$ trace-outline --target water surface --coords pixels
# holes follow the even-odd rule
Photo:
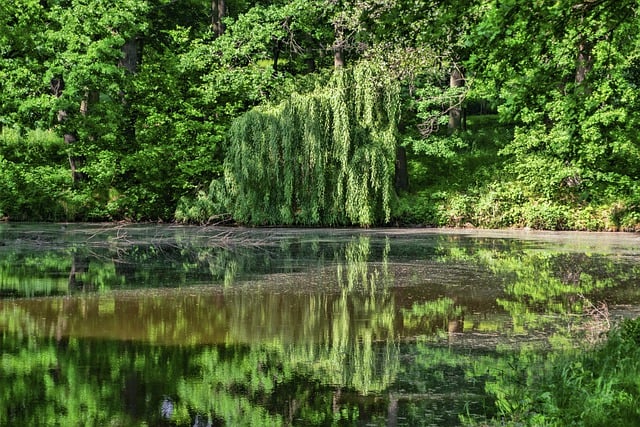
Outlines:
[[[525,352],[550,355],[596,341],[609,325],[622,317],[635,316],[640,306],[640,237],[636,234],[453,230],[349,230],[239,229],[151,225],[0,224],[0,326],[2,354],[0,369],[0,425],[459,425],[465,417],[478,420],[499,415],[493,401],[502,366]]]

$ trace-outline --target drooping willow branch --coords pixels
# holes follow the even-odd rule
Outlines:
[[[399,101],[399,86],[387,78],[382,68],[369,63],[359,65],[351,69],[337,70],[328,86],[307,94],[295,94],[282,104],[253,109],[235,121],[229,133],[230,146],[225,164],[225,182],[233,216],[239,222],[258,225],[269,224],[331,225],[354,224],[365,226],[389,220],[394,169]]]

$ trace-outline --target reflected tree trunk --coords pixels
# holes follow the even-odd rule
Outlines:
[[[69,320],[68,312],[73,310],[72,304],[73,304],[72,300],[68,298],[64,298],[61,305],[56,322],[55,330],[56,342],[56,347],[63,349],[67,347],[69,339],[68,334],[68,318]]]
[[[332,409],[333,413],[339,413],[340,409],[341,388],[337,388],[333,393],[332,400]]]
[[[72,259],[72,263],[68,280],[68,287],[70,290],[79,289],[83,289],[85,285],[82,279],[78,277],[78,276],[87,272],[89,267],[89,259],[85,257],[81,257],[75,253]]]
[[[140,374],[135,372],[128,374],[124,382],[123,398],[126,412],[134,419],[140,418],[144,412],[145,407],[144,400],[144,396],[146,395],[145,384],[140,378]]]
[[[448,332],[449,334],[458,333],[462,333],[464,330],[464,321],[459,319],[454,319],[456,320],[450,320],[448,323]]]
[[[296,399],[293,399],[288,402],[288,407],[286,410],[287,415],[288,425],[292,425],[294,424],[295,416],[298,410],[300,405]]]
[[[389,402],[387,412],[387,427],[396,427],[398,424],[398,397],[393,394],[389,394]]]

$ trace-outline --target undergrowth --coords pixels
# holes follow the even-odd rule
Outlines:
[[[487,392],[495,397],[498,414],[494,419],[480,423],[472,420],[465,420],[468,425],[499,426],[640,426],[640,319],[627,319],[609,332],[606,341],[589,349],[566,352],[556,357],[543,357],[525,353],[517,355],[507,364],[508,368],[494,374],[494,381],[487,383]]]
[[[399,196],[392,215],[394,225],[450,227],[506,228],[510,227],[549,230],[615,231],[640,231],[640,184],[616,176],[600,179],[578,176],[574,169],[533,156],[525,167],[502,149],[512,140],[513,126],[498,123],[496,116],[470,116],[468,129],[459,135],[462,140],[454,155],[442,155],[410,152],[409,161],[410,188]]]

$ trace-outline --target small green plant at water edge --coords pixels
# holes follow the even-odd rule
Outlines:
[[[487,385],[487,391],[495,397],[499,416],[489,424],[494,425],[511,425],[534,426],[542,425],[559,426],[573,425],[582,426],[640,426],[640,325],[640,319],[626,319],[609,332],[607,341],[586,351],[570,351],[560,354],[539,355],[532,357],[532,353],[522,352],[506,362],[494,372],[494,381]]]

